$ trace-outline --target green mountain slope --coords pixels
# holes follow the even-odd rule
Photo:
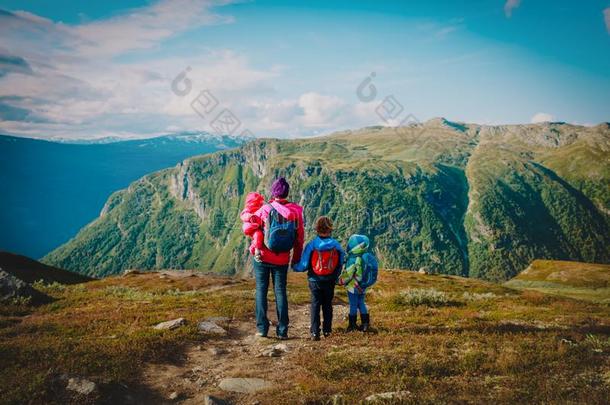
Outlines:
[[[508,281],[504,285],[512,288],[534,290],[550,294],[604,303],[610,303],[610,265],[596,264],[567,261],[535,260],[522,272]]]
[[[591,128],[560,124],[549,124],[494,127],[451,123],[439,118],[418,126],[398,128],[369,128],[305,140],[258,140],[234,150],[191,158],[174,168],[151,174],[111,196],[101,216],[66,244],[47,255],[45,262],[96,276],[114,274],[128,268],[194,268],[226,274],[241,272],[247,267],[246,239],[241,233],[238,215],[246,193],[255,190],[265,192],[276,175],[286,176],[292,184],[291,199],[304,205],[308,231],[316,216],[326,213],[335,219],[338,239],[344,240],[353,232],[369,233],[383,267],[417,269],[423,266],[440,273],[474,276],[490,280],[507,280],[536,258],[565,259],[610,263],[610,169],[609,157],[610,131],[607,124]]]

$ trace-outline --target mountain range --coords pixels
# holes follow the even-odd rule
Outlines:
[[[591,128],[561,123],[495,126],[457,123],[437,118],[423,124],[397,128],[377,127],[342,132],[319,138],[294,140],[258,139],[235,149],[186,159],[175,167],[149,174],[110,196],[100,216],[68,242],[43,258],[46,263],[92,276],[105,276],[129,269],[193,268],[229,275],[248,271],[247,240],[241,233],[238,215],[248,191],[266,192],[274,178],[285,175],[292,186],[291,199],[303,205],[309,238],[317,215],[330,215],[336,223],[335,236],[343,243],[352,232],[369,234],[383,268],[424,269],[430,272],[476,277],[496,281],[507,280],[522,270],[534,259],[555,259],[610,263],[610,126],[606,123]]]
[[[245,139],[197,132],[187,132],[146,139],[132,140],[122,140],[115,138],[105,138],[94,140],[72,140],[58,139],[51,141],[0,135],[0,249],[38,258],[65,242],[87,224],[97,217],[109,195],[150,172],[172,166],[190,156],[212,152],[241,145]]]

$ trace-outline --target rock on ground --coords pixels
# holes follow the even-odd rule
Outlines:
[[[227,353],[227,350],[222,348],[212,347],[208,349],[208,351],[209,353],[214,356],[219,356]]]
[[[399,400],[407,398],[411,393],[408,391],[396,391],[392,392],[388,392],[375,394],[368,396],[365,400],[365,402],[379,402],[391,400]]]
[[[218,316],[214,317],[209,317],[204,320],[205,321],[214,323],[219,324],[227,323],[231,321],[231,318],[221,316]]]
[[[270,388],[272,385],[271,383],[265,380],[258,378],[224,378],[219,384],[219,386],[222,390],[227,391],[247,394],[252,393]]]
[[[162,322],[153,327],[155,328],[153,329],[162,330],[170,330],[175,329],[186,324],[186,320],[183,318],[178,318],[176,319],[163,322]]]
[[[23,298],[30,299],[31,304],[51,302],[50,297],[34,289],[27,283],[0,269],[0,301],[8,301],[14,299]]]
[[[198,323],[198,331],[201,333],[211,334],[226,335],[227,331],[223,328],[217,325],[216,323],[208,321],[203,321]]]
[[[263,350],[260,354],[260,356],[265,357],[278,357],[285,353],[287,353],[289,350],[287,345],[282,343],[277,344],[269,346]]]
[[[80,394],[84,395],[88,395],[95,391],[97,387],[95,383],[91,381],[81,378],[76,377],[68,379],[68,384],[66,388],[67,390],[74,391]]]

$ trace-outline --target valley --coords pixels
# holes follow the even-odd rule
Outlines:
[[[282,174],[292,185],[291,198],[305,207],[307,231],[318,215],[330,215],[337,223],[336,236],[343,242],[352,232],[370,235],[376,254],[385,268],[407,269],[480,278],[493,281],[505,281],[519,273],[534,259],[572,260],[601,263],[610,263],[610,218],[607,213],[610,206],[610,163],[607,158],[610,148],[610,129],[606,123],[589,128],[560,123],[504,126],[459,125],[438,118],[421,125],[396,128],[373,127],[315,138],[295,140],[261,139],[232,150],[187,159],[175,167],[150,174],[110,196],[100,217],[81,230],[74,238],[42,259],[47,263],[96,277],[117,274],[127,269],[200,269],[226,275],[249,273],[245,237],[241,234],[238,214],[248,191],[265,192],[272,180]]]

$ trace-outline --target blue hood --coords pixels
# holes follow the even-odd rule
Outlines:
[[[312,242],[314,249],[321,251],[325,251],[335,249],[339,249],[341,248],[339,243],[334,239],[330,237],[326,238],[321,238],[319,236],[312,240]]]
[[[370,244],[369,238],[365,235],[353,234],[349,239],[347,247],[348,254],[352,254],[359,255],[366,253],[368,251]]]

